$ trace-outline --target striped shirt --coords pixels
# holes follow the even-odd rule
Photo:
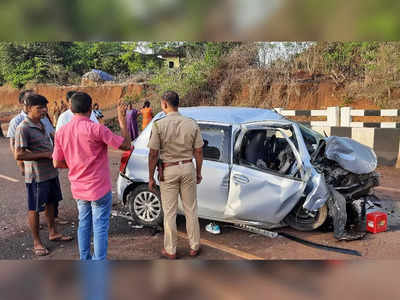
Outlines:
[[[32,152],[53,152],[53,141],[49,131],[44,126],[42,123],[38,124],[33,123],[27,116],[26,119],[17,127],[15,137],[15,148],[23,148]],[[58,176],[58,171],[53,166],[52,160],[48,159],[42,159],[35,161],[24,161],[25,169],[25,183],[32,183],[33,180],[38,183],[52,179]]]

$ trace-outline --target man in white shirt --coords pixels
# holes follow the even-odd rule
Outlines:
[[[69,109],[61,114],[58,119],[56,127],[56,131],[57,131],[63,126],[69,122],[73,119],[74,115],[71,110],[71,98],[76,91],[68,91],[66,95],[66,99],[68,103]],[[96,123],[99,123],[93,111],[92,112],[89,119]]]

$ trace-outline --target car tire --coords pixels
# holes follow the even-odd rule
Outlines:
[[[285,222],[291,227],[297,230],[302,231],[312,231],[318,228],[324,224],[327,219],[328,215],[328,209],[327,204],[323,205],[314,216],[308,215],[306,211],[302,208],[302,203],[295,206],[295,207],[289,214],[285,219]]]
[[[155,187],[155,192],[149,190],[147,185],[144,184],[137,187],[128,193],[127,198],[127,202],[131,215],[136,222],[142,225],[149,226],[154,226],[161,225],[163,221],[163,213],[162,209],[160,192],[158,188],[159,187]]]

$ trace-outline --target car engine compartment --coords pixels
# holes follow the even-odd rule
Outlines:
[[[329,214],[333,222],[333,228],[335,237],[340,240],[351,240],[362,238],[365,234],[365,218],[367,202],[371,202],[371,200],[377,200],[373,192],[373,188],[379,185],[379,174],[375,171],[376,165],[376,157],[373,150],[355,141],[348,138],[338,137],[330,137],[327,139],[320,140],[318,147],[312,155],[311,161],[317,172],[323,174],[331,194],[331,198],[327,201],[329,210]],[[335,148],[336,154],[333,160],[328,158],[333,144]],[[368,160],[367,164],[364,163],[358,167],[359,161]],[[352,161],[344,163],[343,158],[349,159],[350,157]],[[345,143],[346,147],[341,148],[336,146]],[[346,169],[343,165],[347,165]]]

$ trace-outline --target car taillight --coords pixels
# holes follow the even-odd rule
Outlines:
[[[130,150],[123,152],[122,157],[121,155],[120,170],[121,173],[125,173],[125,170],[129,160],[131,154],[134,149],[133,146]]]

